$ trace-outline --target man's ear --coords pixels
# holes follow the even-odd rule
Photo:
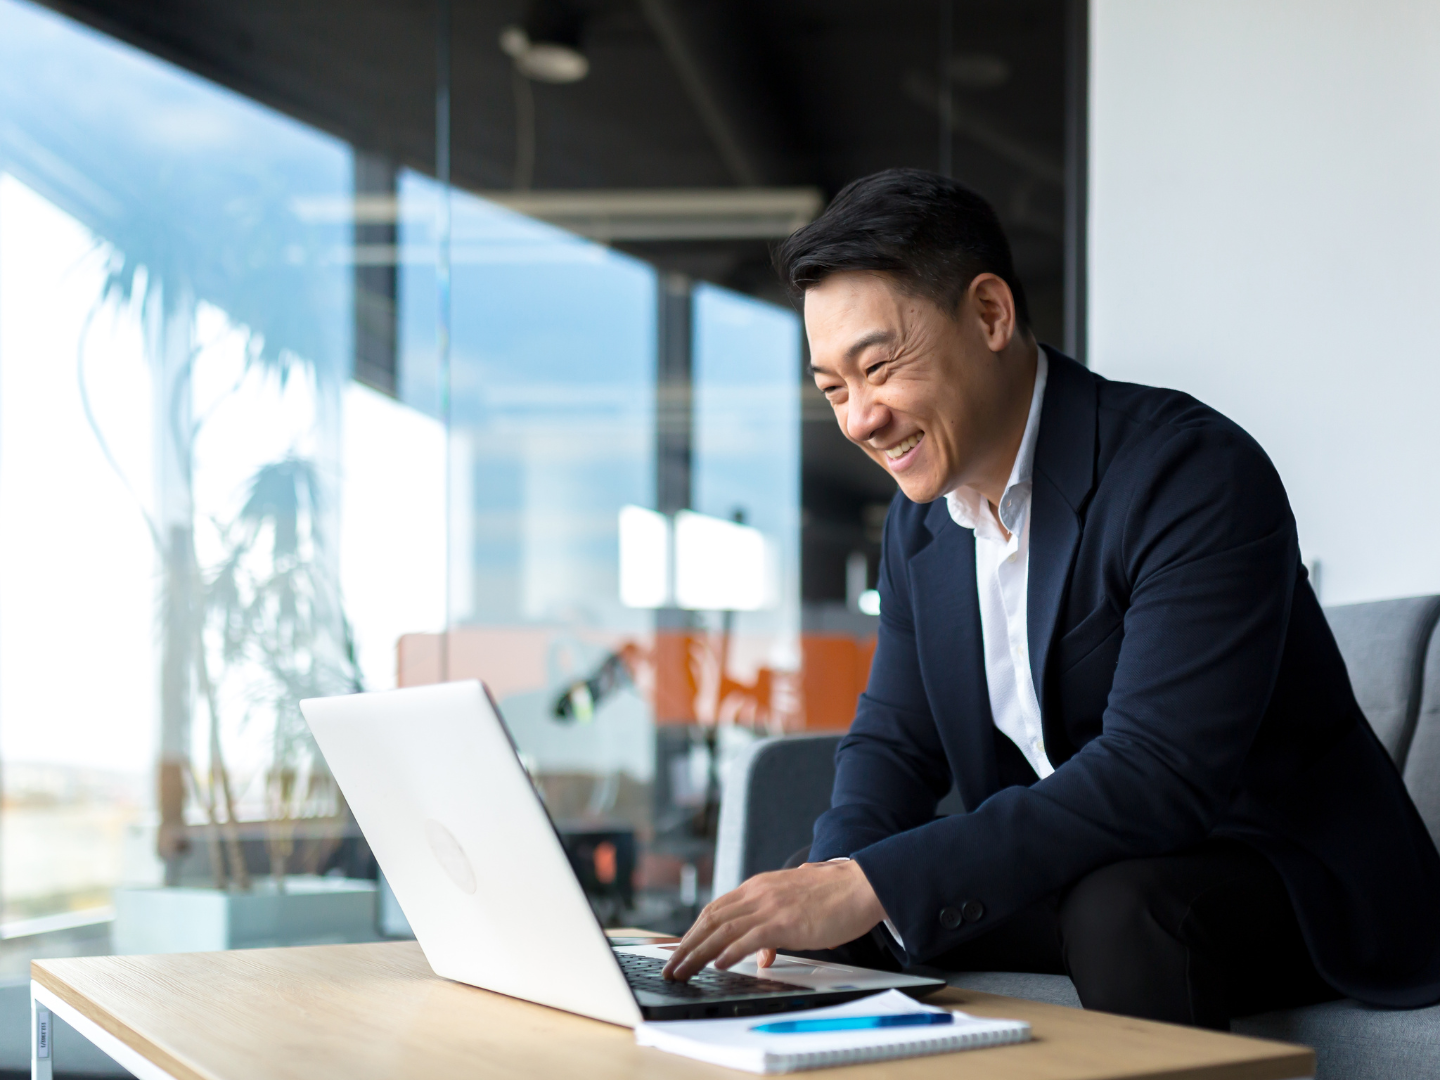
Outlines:
[[[990,350],[996,353],[1003,351],[1015,335],[1017,328],[1016,310],[1014,296],[1008,284],[996,274],[986,272],[979,275],[972,281],[967,291],[973,316],[976,320]]]

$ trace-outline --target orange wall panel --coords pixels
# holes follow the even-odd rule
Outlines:
[[[875,639],[861,639],[841,634],[803,634],[802,639],[802,689],[806,730],[847,730],[853,720],[858,698],[867,683],[875,646]]]
[[[801,635],[802,670],[799,674],[800,700],[794,703],[793,689],[777,700],[775,684],[783,677],[793,687],[794,674],[773,672],[762,666],[750,682],[737,681],[706,634],[693,631],[660,631],[647,643],[591,631],[583,637],[626,653],[633,678],[654,704],[657,724],[734,722],[788,730],[843,731],[851,725],[859,696],[867,683],[876,640],[835,633],[810,633]],[[398,685],[416,686],[448,679],[484,678],[498,699],[546,686],[549,677],[546,670],[556,631],[546,627],[459,627],[446,634],[406,634],[397,647]],[[695,703],[703,698],[703,716]],[[577,678],[589,674],[577,669]]]

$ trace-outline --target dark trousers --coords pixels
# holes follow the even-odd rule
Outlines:
[[[1092,872],[1066,890],[1012,916],[993,929],[926,963],[946,972],[1005,971],[1068,974],[1086,1008],[1228,1031],[1231,1017],[1330,1000],[1340,996],[1316,973],[1282,879],[1265,858],[1239,842],[1215,839],[1175,854],[1119,862]],[[894,955],[881,943],[889,932],[883,927],[831,953],[845,963],[893,970],[899,967]]]

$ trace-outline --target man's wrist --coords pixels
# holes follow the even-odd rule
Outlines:
[[[847,871],[853,876],[856,893],[865,906],[865,915],[872,925],[887,921],[888,917],[878,896],[860,864],[851,858],[848,862]]]
[[[869,882],[860,864],[848,856],[837,856],[826,861],[830,863],[850,863],[856,868],[864,879],[865,889],[874,900],[874,906],[878,914],[875,918],[873,925],[883,924],[891,936],[900,947],[904,949],[904,941],[895,925],[886,912],[873,887]]]

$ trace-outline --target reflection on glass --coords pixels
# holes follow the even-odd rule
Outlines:
[[[687,610],[732,612],[765,610],[776,605],[774,570],[776,561],[763,533],[754,527],[739,523],[743,518],[731,521],[687,511],[675,514],[674,531],[675,561],[674,605]]]
[[[716,288],[666,279],[645,263],[457,190],[399,167],[20,0],[0,0],[0,759],[0,924],[104,911],[120,884],[276,889],[296,873],[373,871],[296,708],[301,697],[477,676],[489,682],[602,917],[682,926],[708,889],[720,776],[729,757],[756,735],[798,726],[798,323],[793,313]],[[661,312],[688,303],[691,339],[684,359],[685,395],[658,377]],[[682,457],[689,491],[659,496],[661,444]],[[452,303],[444,326],[436,261],[448,246]],[[661,407],[685,415],[661,432]]]
[[[6,923],[69,909],[109,904],[109,888],[119,879],[123,833],[148,804],[155,734],[154,548],[135,503],[151,497],[150,384],[138,311],[121,305],[89,320],[105,279],[105,263],[84,225],[7,172],[0,176],[0,731],[4,800],[0,810],[0,884]],[[85,359],[94,415],[112,428],[109,454],[133,476],[134,491],[120,485],[93,436],[76,380],[79,345],[88,319],[91,324]]]
[[[666,516],[656,511],[630,505],[622,506],[618,516],[619,550],[619,592],[621,601],[626,607],[655,609],[673,604],[672,561],[672,523]]]
[[[755,735],[798,723],[798,322],[791,313],[707,285],[692,296],[693,444],[689,447],[696,510],[665,515],[656,510],[658,277],[644,264],[456,191],[453,197],[450,446],[451,629],[443,636],[412,636],[401,641],[401,680],[404,684],[475,675],[488,681],[603,917],[682,926],[709,885],[720,776],[729,757]],[[593,852],[619,852],[635,865],[610,888],[596,876]],[[401,181],[401,218],[427,219],[405,201],[425,199],[424,182]],[[401,367],[424,365],[429,341],[408,339]],[[413,276],[422,295],[429,267],[402,266],[402,298]]]
[[[655,274],[647,265],[463,193],[452,194],[449,473],[449,634],[401,640],[401,683],[476,676],[486,679],[554,813],[588,854],[579,869],[616,903],[630,897],[637,833],[645,829],[654,755],[653,723],[644,670],[651,615],[626,605],[621,596],[619,517],[622,508],[654,506]],[[434,287],[433,261],[411,257],[411,244],[401,242],[401,385],[425,386],[433,377],[434,336],[421,328]],[[432,181],[405,175],[398,190],[402,233],[419,237],[438,194]]]
[[[30,5],[3,0],[0,9],[0,507],[6,557],[0,591],[0,754],[6,772],[0,891],[5,921],[103,905],[118,882],[198,880],[245,888],[257,874],[319,869],[335,848],[334,832],[306,830],[305,818],[338,823],[336,796],[295,706],[300,696],[353,690],[361,681],[340,588],[342,424],[354,326],[351,225],[306,214],[306,203],[350,197],[354,160],[346,145]],[[245,822],[279,823],[257,832]]]

